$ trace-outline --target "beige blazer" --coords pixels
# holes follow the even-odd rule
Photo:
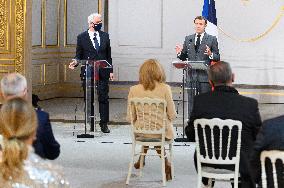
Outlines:
[[[151,91],[149,90],[145,90],[143,86],[144,85],[139,84],[131,87],[129,93],[128,97],[128,101],[132,98],[142,98],[146,97],[153,98],[164,99],[167,103],[166,111],[167,111],[166,133],[166,138],[169,139],[173,139],[174,137],[174,133],[172,121],[176,118],[176,112],[174,103],[172,98],[172,94],[170,86],[164,83],[156,83],[155,89]],[[131,121],[130,106],[128,102],[127,115],[127,119],[129,122]],[[162,124],[162,119],[158,119],[161,121],[159,124],[163,125]],[[136,122],[134,122],[134,125],[136,125]]]

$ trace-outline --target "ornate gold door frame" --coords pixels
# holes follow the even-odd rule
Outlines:
[[[30,82],[29,65],[31,64],[30,60],[31,40],[31,35],[30,37],[31,29],[31,0],[0,0],[0,78],[7,73],[13,72],[17,72],[22,74],[26,76],[30,87],[31,87]]]

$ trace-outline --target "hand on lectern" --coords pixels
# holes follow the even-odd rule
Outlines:
[[[178,44],[177,44],[175,48],[176,52],[176,54],[180,54],[183,48],[182,45]]]
[[[114,76],[113,73],[110,73],[110,76],[109,78],[112,82],[114,80]]]
[[[75,60],[74,58],[71,63],[70,61],[69,68],[73,70],[77,64],[76,58]]]

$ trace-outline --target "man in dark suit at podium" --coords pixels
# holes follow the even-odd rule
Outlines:
[[[69,64],[69,68],[72,69],[79,65],[78,60],[106,60],[112,66],[111,49],[109,35],[108,33],[101,31],[102,23],[101,15],[97,13],[89,15],[88,19],[89,29],[82,33],[77,36],[77,40],[76,55],[74,60]],[[109,79],[113,80],[113,74],[112,69],[99,69],[99,76],[97,82],[97,90],[99,106],[100,119],[100,123],[101,131],[105,133],[109,133],[110,131],[107,125],[109,118],[109,104],[108,97],[109,87],[108,85]],[[94,90],[92,88],[91,101],[91,116],[95,115],[94,114],[94,108],[93,104],[94,100],[93,94]],[[86,81],[84,79],[85,75],[85,69],[84,65],[81,69],[81,78],[83,81],[83,89]],[[94,131],[94,118],[91,118],[91,131]],[[94,78],[94,74],[91,69],[92,80]]]
[[[181,60],[186,61],[184,60],[193,61],[205,61],[205,63],[209,66],[211,61],[219,61],[220,57],[217,38],[206,33],[205,29],[207,25],[207,19],[201,16],[197,16],[194,20],[195,28],[195,34],[190,35],[185,37],[185,40],[183,46],[177,44],[175,50],[176,48],[177,57]],[[205,70],[198,70],[197,73],[197,79],[200,85],[199,86],[199,91],[200,93],[204,93],[210,90],[210,86],[208,82],[208,78],[207,73]]]

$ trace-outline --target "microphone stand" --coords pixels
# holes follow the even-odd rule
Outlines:
[[[85,94],[84,92],[85,96],[85,120],[84,125],[85,123],[84,128],[85,130],[83,134],[81,134],[77,135],[77,138],[94,138],[94,135],[90,134],[87,133],[87,125],[88,113],[87,103],[88,99],[87,101],[88,94],[87,96],[88,92],[89,82],[88,83],[89,76],[91,80],[92,78],[93,80],[92,75],[88,76],[89,61],[89,57],[88,56],[88,61],[85,62]]]
[[[183,79],[182,86],[182,104],[183,110],[182,108],[183,116],[183,131],[182,136],[181,138],[177,138],[173,140],[176,142],[188,142],[187,138],[184,137],[185,133],[185,112],[184,108],[185,98],[185,69],[187,68],[184,68],[183,71],[183,77],[182,81]]]

